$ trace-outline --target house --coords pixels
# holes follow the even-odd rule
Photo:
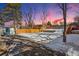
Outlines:
[[[14,35],[15,33],[14,28],[6,27],[5,26],[3,30],[5,36],[6,35]]]

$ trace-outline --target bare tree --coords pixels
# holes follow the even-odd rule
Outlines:
[[[65,3],[60,3],[62,4],[58,4],[58,5],[61,9],[63,13],[64,24],[64,28],[63,37],[63,42],[66,42],[66,18],[67,14],[66,16],[67,10],[67,4]]]
[[[27,28],[28,23],[27,19],[28,21],[28,14],[26,12],[26,16],[25,14],[26,19],[24,19],[25,24],[25,28]]]
[[[47,14],[48,15],[46,7],[43,5],[42,10],[42,15],[41,18],[42,24],[45,28],[44,24],[45,26],[45,22],[47,18]]]
[[[30,11],[26,13],[26,19],[28,20],[25,21],[27,25],[28,22],[28,26],[32,28],[33,28],[34,22],[35,21],[33,21],[35,16],[34,9],[30,7],[29,10]]]

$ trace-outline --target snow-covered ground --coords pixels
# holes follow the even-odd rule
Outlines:
[[[67,43],[63,43],[62,40],[63,42],[63,37],[58,38],[44,45],[47,47],[53,50],[54,50],[66,53],[66,55],[73,56],[79,56],[79,34],[71,34],[67,35]]]
[[[55,32],[47,32],[46,30],[46,32],[32,33],[25,33],[19,34],[17,35],[22,36],[30,39],[36,42],[42,43],[46,43],[43,45],[53,50],[59,51],[65,53],[66,53],[66,55],[72,56],[76,55],[77,56],[78,55],[79,57],[79,34],[68,34],[67,37],[67,42],[65,43],[61,42],[63,41],[63,36],[62,38],[63,32],[63,31],[59,29],[55,29]],[[52,30],[52,29],[51,28],[51,30]],[[48,29],[48,31],[49,31],[49,30]]]
[[[47,43],[59,37],[61,37],[63,35],[63,32],[62,29],[46,29],[47,30],[46,32],[38,32],[38,33],[22,33],[22,34],[18,34],[19,36],[25,37],[30,39],[36,42],[39,42],[39,43]],[[54,33],[53,31],[55,31]],[[52,31],[50,32],[50,31]],[[48,31],[48,32],[47,32]]]

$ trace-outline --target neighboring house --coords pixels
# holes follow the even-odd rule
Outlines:
[[[4,30],[4,35],[14,35],[15,33],[14,28],[6,27],[5,26],[3,32]]]

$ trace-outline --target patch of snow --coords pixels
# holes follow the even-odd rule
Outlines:
[[[31,38],[31,37],[35,37],[39,35],[33,33],[29,33],[25,34],[27,33],[21,33],[23,34],[18,34],[18,35]]]
[[[36,41],[41,41],[43,39],[41,37],[37,37],[32,40]]]
[[[47,37],[47,35],[39,35],[42,37]]]
[[[49,38],[54,39],[55,39],[60,36],[54,35],[50,35]]]
[[[70,56],[78,56],[79,55],[79,51],[74,50],[73,46],[72,48],[68,49],[67,53],[66,54]]]
[[[74,56],[79,56],[79,35],[77,34],[69,34],[71,35],[67,35],[67,43],[63,43],[62,40],[63,42],[63,37],[58,38],[44,45],[47,47],[53,50],[54,50],[66,53],[66,55],[72,56],[76,55]]]

